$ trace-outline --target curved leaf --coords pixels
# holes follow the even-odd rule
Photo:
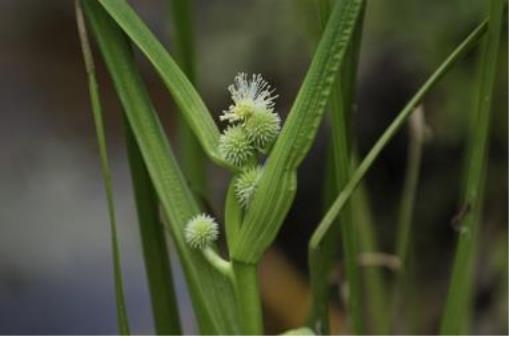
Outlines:
[[[98,143],[101,163],[101,168],[105,191],[107,198],[107,203],[110,222],[111,241],[114,272],[115,293],[116,303],[117,320],[119,331],[121,335],[130,335],[128,317],[125,302],[125,297],[122,276],[119,241],[117,234],[117,229],[111,179],[111,173],[109,165],[105,133],[97,79],[96,79],[94,62],[89,43],[88,36],[82,10],[79,1],[75,1],[76,16],[79,36],[89,84],[89,91]]]
[[[224,165],[217,152],[217,146],[219,138],[219,131],[213,119],[203,101],[192,84],[170,55],[125,0],[97,0],[146,56],[155,68],[172,94],[175,101],[190,127],[196,135],[200,142],[203,148],[210,157],[217,162]]]
[[[319,225],[313,234],[309,244],[310,250],[319,248],[324,236],[327,232],[364,176],[371,167],[384,148],[404,124],[406,120],[423,98],[433,87],[449,70],[455,63],[470,51],[484,33],[488,23],[483,22],[462,42],[428,79],[411,99],[378,140],[354,172],[350,180],[343,191],[338,196],[327,213],[323,218]]]
[[[115,23],[96,1],[84,0],[82,4],[89,19],[119,97],[157,194],[170,225],[169,231],[173,237],[186,277],[195,312],[198,320],[201,332],[205,334],[238,334],[238,323],[233,288],[229,279],[220,273],[207,262],[202,253],[187,246],[184,237],[184,227],[188,220],[201,212],[190,191],[178,166],[136,67],[129,43],[125,36]]]

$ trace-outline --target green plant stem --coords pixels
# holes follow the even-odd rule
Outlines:
[[[159,202],[140,152],[130,127],[124,118],[125,126],[127,150],[137,210],[144,257],[145,268],[148,280],[155,326],[157,335],[181,335],[181,330],[177,302],[174,289],[170,263],[163,226],[159,218]]]
[[[491,113],[492,98],[499,48],[503,14],[506,1],[502,0],[492,0],[490,4],[488,33],[484,41],[480,63],[480,75],[477,90],[476,104],[474,113],[471,137],[469,143],[468,163],[466,163],[466,182],[464,191],[461,200],[463,214],[457,218],[456,225],[459,231],[458,240],[450,284],[441,325],[441,335],[451,335],[465,333],[470,323],[469,317],[471,308],[473,284],[473,270],[476,245],[480,227],[486,166],[487,151]]]
[[[202,252],[207,261],[219,272],[227,277],[233,281],[233,276],[232,265],[231,263],[223,259],[215,250],[210,247],[206,247]]]
[[[88,35],[82,9],[79,1],[75,1],[75,6],[78,30],[84,61],[88,79],[89,92],[98,144],[101,163],[101,169],[107,200],[108,211],[110,222],[111,242],[113,263],[117,319],[119,331],[121,335],[130,335],[128,318],[125,301],[123,284],[121,266],[119,243],[117,232],[115,212],[111,179],[111,173],[109,165],[102,111],[99,94],[99,89],[95,73],[95,69],[93,57],[88,39]]]
[[[327,213],[322,220],[312,236],[309,246],[311,253],[319,248],[324,236],[327,232],[342,209],[364,176],[387,144],[399,130],[406,120],[423,98],[452,66],[468,52],[475,45],[486,30],[487,23],[483,22],[465,39],[428,79],[385,131],[354,172],[350,180],[344,189],[336,199]]]
[[[371,334],[378,335],[384,335],[389,334],[390,328],[390,317],[387,311],[387,302],[386,289],[383,278],[382,268],[379,266],[366,266],[362,269],[365,287],[364,299],[366,306],[366,314],[372,322]],[[368,193],[366,188],[361,182],[352,197],[352,203],[354,219],[354,224],[358,229],[358,235],[359,245],[361,252],[373,253],[377,252],[379,248],[375,232],[374,224],[370,207]],[[354,164],[357,163],[354,151]]]
[[[238,306],[240,314],[241,329],[243,335],[263,335],[263,327],[261,301],[258,284],[257,271],[257,266],[253,264],[249,264],[237,261],[232,261],[234,275]]]

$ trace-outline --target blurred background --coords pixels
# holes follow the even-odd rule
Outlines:
[[[1,0],[0,11],[0,334],[116,334],[109,225],[86,81],[75,24],[72,1]],[[390,1],[370,0],[367,7],[358,81],[356,108],[353,119],[354,140],[359,154],[364,155],[422,82],[483,17],[485,0],[426,0]],[[293,0],[195,0],[194,7],[198,87],[211,111],[218,114],[230,104],[226,89],[237,72],[260,73],[278,89],[277,109],[286,116],[305,73],[313,46],[306,7]],[[448,284],[457,233],[450,221],[458,212],[462,165],[473,95],[477,55],[473,53],[459,64],[425,100],[424,110],[431,137],[424,146],[413,228],[420,334],[436,334]],[[306,259],[308,238],[323,214],[322,185],[329,130],[325,121],[310,155],[301,167],[296,202],[273,248],[269,251],[260,268],[267,332],[273,334],[303,324],[309,303]],[[494,100],[483,222],[475,276],[475,305],[474,334],[507,334],[507,243],[507,24],[505,20]],[[128,312],[134,334],[152,334],[153,328],[126,154],[119,105],[104,67],[98,63],[113,175]],[[405,170],[408,137],[405,130],[386,148],[364,182],[381,253],[393,253],[398,209]],[[130,2],[168,48],[172,50],[168,0],[132,1]],[[143,58],[139,58],[153,99],[172,140],[175,108],[162,82]],[[179,265],[173,265],[184,331],[197,333]],[[228,173],[210,166],[210,202],[213,210],[221,213]],[[333,305],[334,333],[349,332],[341,297]],[[342,262],[338,257],[337,288],[341,290]]]

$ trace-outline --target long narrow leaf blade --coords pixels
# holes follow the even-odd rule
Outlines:
[[[202,333],[207,334],[238,334],[238,322],[233,288],[229,279],[220,273],[208,263],[200,251],[192,249],[185,243],[184,228],[189,219],[201,212],[185,182],[150,100],[137,70],[128,40],[116,24],[96,1],[86,0],[82,4],[89,19],[107,66],[109,70],[145,164],[163,209],[169,220],[171,234],[177,248],[186,277],[195,313]]]
[[[116,303],[117,321],[120,334],[125,335],[129,335],[129,326],[124,294],[122,278],[120,253],[116,222],[115,211],[112,189],[111,178],[111,173],[109,165],[107,148],[98,85],[95,73],[95,68],[83,14],[80,4],[77,0],[75,3],[78,29],[84,61],[88,79],[89,91],[100,156],[102,174],[107,201],[110,224],[112,254],[114,270],[115,293]]]
[[[346,207],[344,212],[336,222],[336,227],[330,229],[319,252],[310,256],[310,273],[313,291],[313,299],[311,319],[312,325],[320,325],[323,329],[316,329],[316,331],[327,334],[329,321],[328,310],[329,290],[327,277],[334,263],[335,256],[340,248],[340,234],[343,242],[344,258],[346,269],[346,277],[349,289],[348,300],[348,309],[355,333],[360,334],[364,333],[361,306],[362,306],[357,259],[358,255],[357,242],[357,230],[353,228],[352,212],[350,207]],[[363,16],[362,12],[355,23],[353,37],[345,52],[344,61],[339,71],[329,99],[330,105],[332,145],[333,177],[332,183],[328,183],[333,191],[332,197],[336,197],[350,178],[351,152],[351,146],[350,117],[354,101],[356,72],[361,39]],[[323,29],[330,14],[331,4],[329,0],[323,0],[318,3],[322,29]]]
[[[126,143],[137,210],[145,265],[148,281],[155,327],[157,335],[181,335],[181,329],[169,258],[163,226],[159,218],[159,202],[148,173],[130,127],[126,123]]]
[[[390,330],[390,315],[387,311],[388,301],[382,268],[379,266],[365,266],[362,271],[363,285],[365,287],[364,298],[367,318],[372,321],[370,334],[377,335],[381,335],[388,334]],[[359,246],[361,253],[375,253],[379,251],[379,248],[375,231],[375,225],[369,203],[368,191],[365,185],[361,182],[352,197],[352,205],[355,225],[358,230]],[[354,159],[353,164],[357,163]]]
[[[171,93],[174,99],[189,125],[196,135],[207,154],[215,160],[221,163],[222,161],[217,153],[217,146],[219,138],[219,131],[212,117],[203,101],[192,84],[163,46],[156,38],[125,0],[97,0],[147,57],[161,77]]]
[[[489,24],[488,31],[482,50],[480,75],[478,87],[478,94],[475,115],[475,125],[470,142],[470,148],[469,161],[466,166],[467,175],[465,191],[461,201],[467,214],[461,217],[459,238],[454,260],[453,271],[441,327],[441,333],[449,335],[462,333],[469,322],[468,317],[471,300],[470,287],[473,283],[472,270],[476,244],[480,229],[483,195],[483,189],[486,170],[486,158],[490,123],[491,97],[493,92],[502,23],[502,19],[504,12],[505,0],[494,0],[490,1]]]
[[[173,42],[175,53],[175,59],[191,83],[196,86],[197,77],[195,71],[195,54],[193,29],[191,0],[168,0],[171,10],[171,21],[174,32],[173,37]],[[177,137],[179,149],[177,156],[179,156],[181,167],[187,178],[193,191],[198,193],[202,197],[207,197],[206,162],[205,155],[198,140],[195,136],[191,128],[184,118],[185,114],[180,113],[177,117],[177,122],[178,132]]]
[[[322,220],[312,236],[309,246],[311,251],[320,247],[323,238],[365,175],[387,144],[395,135],[403,125],[406,120],[423,98],[433,87],[449,70],[453,65],[470,51],[473,46],[477,43],[486,30],[487,24],[485,21],[475,29],[452,53],[438,68],[428,79],[411,99],[405,107],[399,114],[378,140],[354,172],[350,180],[344,189],[336,199],[327,213]]]

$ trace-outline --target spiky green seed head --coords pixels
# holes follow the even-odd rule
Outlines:
[[[210,216],[206,214],[200,214],[190,219],[185,228],[185,239],[188,245],[193,248],[202,249],[214,242],[217,238],[219,233],[217,224],[214,219]]]
[[[239,125],[234,126],[229,126],[223,133],[220,138],[219,145],[219,151],[222,157],[229,163],[239,167],[245,165],[254,155],[254,148],[250,142],[243,127]]]
[[[280,131],[281,120],[278,114],[269,110],[257,110],[245,121],[244,126],[249,141],[259,150],[264,150],[272,144],[278,135]]]
[[[235,195],[241,207],[246,208],[249,206],[257,185],[262,173],[262,167],[258,166],[254,167],[251,167],[243,171],[236,180],[234,184]]]

